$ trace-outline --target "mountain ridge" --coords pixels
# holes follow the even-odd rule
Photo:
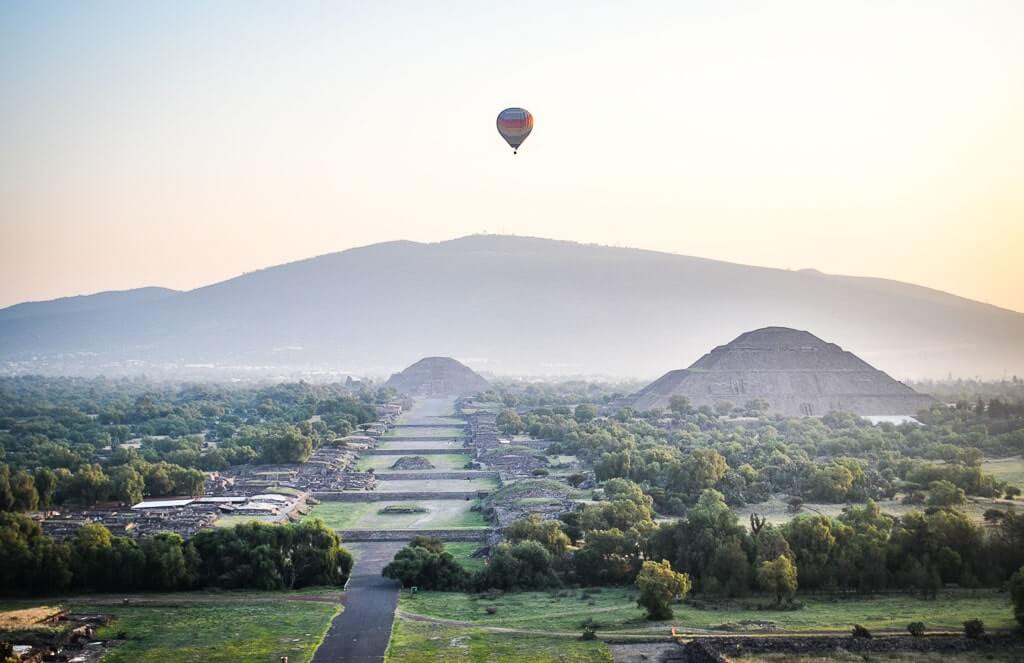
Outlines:
[[[27,356],[90,353],[111,361],[145,358],[154,360],[340,366],[350,370],[389,373],[402,367],[401,359],[436,354],[483,358],[482,368],[492,373],[546,373],[545,366],[559,364],[563,372],[638,376],[662,374],[668,366],[688,365],[706,349],[745,330],[775,325],[804,328],[849,347],[889,372],[911,377],[1024,373],[1024,314],[921,286],[872,277],[855,277],[751,266],[662,252],[504,235],[472,235],[430,244],[403,240],[367,245],[252,271],[234,278],[165,297],[103,309],[63,313],[47,320],[0,318],[0,360],[21,361]]]

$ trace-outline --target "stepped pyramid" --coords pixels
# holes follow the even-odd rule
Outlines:
[[[918,393],[835,344],[825,342],[809,332],[781,327],[768,327],[745,333],[726,345],[716,347],[687,369],[671,371],[621,403],[638,411],[667,407],[672,395],[686,396],[694,407],[709,406],[726,401],[741,405],[752,399],[768,401],[770,413],[791,416],[819,416],[838,409],[862,415],[911,415],[934,404],[934,399]]]
[[[431,397],[469,396],[490,389],[490,384],[481,376],[457,360],[447,357],[427,357],[416,362],[402,371],[391,376],[384,386],[393,388],[400,393],[410,396]]]

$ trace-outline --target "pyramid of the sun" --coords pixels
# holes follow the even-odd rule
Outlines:
[[[825,342],[808,332],[780,327],[769,327],[745,333],[726,345],[717,347],[686,369],[671,371],[621,403],[638,411],[668,407],[671,396],[684,395],[694,407],[713,406],[721,402],[742,405],[753,399],[761,399],[769,403],[769,412],[791,416],[818,416],[838,410],[864,415],[911,415],[934,404],[933,398],[918,393],[835,344]]]
[[[411,396],[431,397],[469,396],[490,389],[490,383],[471,369],[454,359],[447,357],[427,357],[416,362],[402,371],[391,376],[384,386],[393,388],[400,393]]]

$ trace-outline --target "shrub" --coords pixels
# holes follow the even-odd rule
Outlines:
[[[418,587],[422,589],[440,591],[455,591],[463,588],[468,580],[467,574],[450,553],[436,550],[432,540],[426,539],[425,541],[412,543],[398,551],[393,560],[382,571],[383,576],[399,580],[404,587]]]
[[[852,637],[857,638],[866,638],[868,639],[873,637],[869,630],[865,627],[859,624],[855,624],[852,630]]]
[[[596,640],[596,626],[591,617],[582,624],[582,629],[581,640],[588,641]]]
[[[926,628],[923,622],[918,621],[916,622],[912,622],[908,624],[907,629],[910,634],[915,637],[919,637],[924,635]]]
[[[967,637],[976,639],[982,637],[985,633],[984,623],[979,619],[975,618],[964,622],[964,632]]]

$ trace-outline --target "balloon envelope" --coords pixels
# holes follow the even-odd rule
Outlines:
[[[497,128],[499,133],[513,149],[517,149],[525,140],[531,132],[533,127],[533,117],[527,110],[520,108],[507,108],[499,113],[497,120]]]

